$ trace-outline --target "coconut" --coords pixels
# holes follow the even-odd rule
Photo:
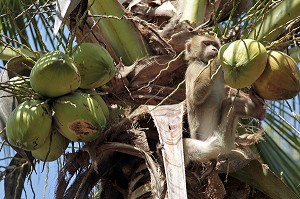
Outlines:
[[[238,40],[228,44],[223,45],[220,49],[218,55],[220,62],[224,72],[224,77],[225,83],[232,87],[237,89],[249,86],[255,82],[264,71],[267,59],[267,53],[265,48],[262,44],[257,41],[250,39],[244,39],[242,40]]]
[[[86,142],[91,141],[95,139],[102,134],[102,132],[106,125],[106,119],[102,111],[101,105],[87,93],[83,93],[75,92],[75,93],[63,96],[56,99],[53,105],[54,115],[55,122],[58,127],[59,132],[67,138],[73,141],[81,141]]]
[[[107,122],[109,119],[109,109],[106,103],[102,98],[100,94],[95,91],[95,89],[90,89],[92,90],[84,90],[85,93],[91,94],[91,97],[97,101],[101,107],[103,113],[106,119]]]
[[[293,98],[295,96],[300,92],[300,72],[298,67],[295,61],[291,57],[284,53],[279,51],[269,51],[268,56],[266,67],[263,73],[259,78],[253,85],[254,90],[263,98],[269,100],[281,100]]]
[[[72,56],[81,76],[81,81],[80,88],[85,89],[97,88],[105,84],[110,81],[115,74],[116,70],[114,63],[112,58],[105,48],[101,45],[93,43],[83,43],[75,47],[75,51]]]
[[[29,95],[31,89],[30,82],[29,78],[24,76],[25,77],[20,76],[16,76],[10,79],[11,86],[12,84],[13,94],[16,96],[18,103],[25,101],[24,98]]]
[[[73,63],[71,58],[63,52],[58,51],[54,51],[46,54],[39,59],[38,59],[36,63],[32,69],[30,75],[30,83],[34,91],[43,96],[48,97],[57,97],[71,92],[75,90],[79,87],[80,83],[80,75],[77,68]]]
[[[64,152],[68,145],[70,141],[58,132],[56,128],[54,127],[53,127],[49,137],[41,147],[35,150],[31,151],[34,158],[35,157],[37,159],[48,162],[53,161],[59,158]]]
[[[101,107],[103,113],[106,119],[107,122],[109,119],[109,110],[107,105],[100,95],[99,94],[95,94],[90,96],[92,97],[92,98],[96,100]]]
[[[21,56],[17,56],[8,60],[6,64],[7,71],[9,78],[12,78],[16,76],[24,76],[29,77],[31,69],[34,65],[34,63],[32,62],[36,61],[36,58],[34,57],[30,57],[31,60],[24,58],[26,57]]]
[[[52,117],[52,113],[50,108],[48,104],[40,100],[27,100],[17,106],[10,115],[7,122],[6,131],[7,138],[9,143],[14,146],[27,150],[34,150],[39,148],[45,142],[49,135],[51,127]]]

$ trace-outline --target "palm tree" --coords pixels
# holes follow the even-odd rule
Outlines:
[[[103,97],[110,108],[110,121],[102,137],[90,143],[73,143],[59,163],[63,165],[58,174],[57,187],[55,191],[57,198],[164,198],[167,194],[171,197],[171,186],[183,180],[173,181],[168,174],[170,168],[164,160],[168,154],[161,153],[163,146],[157,145],[162,138],[158,135],[157,127],[164,124],[158,121],[149,105],[169,108],[173,115],[181,115],[176,125],[182,126],[182,119],[186,121],[184,114],[172,106],[184,101],[184,74],[186,66],[183,56],[184,44],[194,33],[213,32],[225,43],[246,38],[256,39],[265,45],[268,50],[278,50],[286,52],[299,64],[299,14],[300,0],[265,1],[251,0],[246,1],[234,0],[206,1],[208,0],[144,1],[91,0],[73,1],[68,5],[65,0],[55,2],[50,0],[36,1],[0,1],[1,12],[0,17],[2,31],[0,43],[1,52],[0,57],[10,67],[18,70],[20,64],[26,62],[30,67],[41,56],[41,52],[59,49],[71,54],[75,43],[91,42],[104,44],[117,65],[117,75],[107,85],[96,89],[101,93],[106,93]],[[188,198],[221,198],[225,197],[250,198],[300,198],[299,185],[300,153],[299,92],[292,100],[266,101],[267,111],[266,117],[263,121],[247,120],[240,120],[238,131],[240,135],[237,141],[239,152],[244,157],[237,156],[219,160],[217,170],[212,167],[210,162],[200,165],[190,165],[185,171]],[[6,197],[20,198],[24,184],[24,180],[39,162],[32,157],[30,152],[13,147],[18,152],[1,173],[6,185],[19,187],[13,193],[9,187],[5,190]],[[13,91],[2,78],[1,92],[11,96],[1,98],[2,102],[10,105],[5,106],[5,110],[14,108]],[[65,19],[60,29],[55,23],[55,16],[62,15]],[[184,195],[186,191],[176,188],[175,193]],[[4,129],[8,111],[1,121]],[[21,55],[16,63],[8,59]],[[2,149],[10,147],[6,142]],[[188,128],[185,121],[182,129]],[[62,8],[69,8],[65,14]],[[183,135],[186,136],[187,131],[183,129]],[[54,35],[53,28],[59,32]]]

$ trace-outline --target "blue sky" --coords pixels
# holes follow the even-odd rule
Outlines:
[[[54,191],[56,190],[56,186],[57,176],[58,166],[57,162],[46,163],[44,171],[42,171],[43,166],[41,163],[36,166],[37,175],[34,171],[31,175],[31,182],[26,178],[25,184],[24,182],[25,186],[26,193],[23,190],[22,199],[27,197],[29,199],[34,199],[32,198],[40,199],[44,198],[47,199],[54,198]],[[8,160],[1,160],[0,163],[1,166],[6,165],[8,165],[11,159],[6,159]],[[4,193],[4,181],[0,181],[0,193]],[[1,158],[5,157],[3,151],[1,151],[0,154],[0,158]],[[4,198],[4,194],[0,194],[0,199]],[[33,190],[34,188],[34,194],[31,188],[31,184],[32,183]]]
[[[58,161],[62,161],[60,159],[57,161],[46,163],[43,171],[43,162],[38,163],[36,166],[36,173],[32,172],[30,177],[31,181],[28,179],[25,180],[25,188],[26,192],[24,191],[23,190],[22,198],[24,198],[33,199],[33,198],[40,199],[44,198],[47,199],[55,198],[55,194],[57,178],[60,163],[59,165]],[[8,156],[7,155],[8,151],[4,151],[10,148],[6,148],[6,149],[1,151],[0,154],[0,166],[8,165],[12,158],[8,158],[4,160],[1,159]],[[2,193],[4,193],[4,180],[3,180],[1,181],[0,181],[0,199],[4,198],[4,194],[1,194]],[[11,157],[15,154],[13,150],[9,151]],[[34,190],[31,189],[31,184],[33,185],[32,186]],[[0,168],[1,172],[4,168]]]

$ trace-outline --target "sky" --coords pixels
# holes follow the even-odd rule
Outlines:
[[[26,192],[23,191],[22,198],[23,199],[27,198],[30,199],[35,199],[33,198],[40,199],[44,198],[46,199],[55,198],[54,196],[54,192],[56,188],[58,166],[57,162],[50,162],[52,163],[47,163],[44,170],[41,169],[43,169],[43,165],[41,163],[36,166],[36,169],[37,173],[33,172],[31,175],[31,182],[26,178],[25,183],[24,182]],[[4,193],[4,180],[3,180],[1,181],[0,181],[0,199],[4,198],[4,194],[1,194],[2,193]],[[0,165],[2,166],[4,165],[8,165],[10,160],[8,159],[9,160],[0,161]],[[1,151],[0,154],[0,158],[4,157],[3,151]],[[31,188],[31,183],[34,191]]]
[[[55,194],[58,172],[62,164],[61,165],[62,159],[62,155],[57,161],[49,162],[44,165],[44,162],[40,161],[35,167],[36,171],[30,174],[30,180],[27,177],[24,184],[24,190],[22,194],[22,199],[28,198],[29,199],[51,199],[55,198]],[[8,166],[11,159],[15,153],[11,148],[7,147],[0,151],[0,172],[4,170],[1,166]],[[0,199],[4,199],[4,179],[0,183]],[[68,147],[66,152],[70,152],[72,148]],[[6,160],[2,158],[7,157]]]

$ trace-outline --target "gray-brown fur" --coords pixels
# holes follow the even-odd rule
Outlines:
[[[225,85],[222,70],[216,57],[218,49],[220,48],[220,42],[217,38],[210,36],[196,36],[187,42],[186,47],[186,58],[188,62],[188,66],[185,77],[186,83],[186,100],[189,128],[191,138],[184,139],[185,165],[192,161],[201,162],[217,158],[221,154],[229,153],[234,147],[236,125],[239,116],[248,117],[252,117],[261,119],[264,115],[264,108],[262,103],[253,95],[246,94],[242,92],[239,94],[236,89],[231,88]]]

